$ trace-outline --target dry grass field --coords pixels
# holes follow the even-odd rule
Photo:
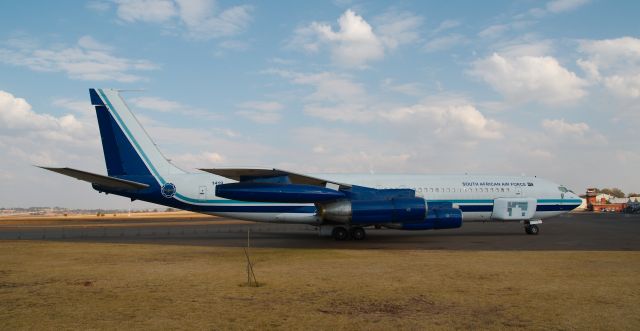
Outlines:
[[[507,252],[304,249],[252,249],[256,275],[263,286],[256,288],[241,286],[246,279],[243,249],[198,246],[30,241],[1,241],[0,246],[0,319],[3,329],[396,329],[613,329],[640,330],[640,252]]]

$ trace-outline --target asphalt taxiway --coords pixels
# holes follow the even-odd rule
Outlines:
[[[367,240],[338,242],[330,238],[318,236],[314,227],[301,225],[268,224],[245,222],[216,217],[176,218],[169,216],[126,220],[111,220],[107,217],[98,219],[94,218],[50,221],[45,218],[22,222],[18,221],[7,222],[0,218],[0,240],[47,240],[68,241],[171,244],[235,247],[246,246],[248,229],[251,233],[251,246],[275,248],[338,248],[363,249],[466,250],[595,250],[640,251],[640,215],[605,213],[571,213],[545,220],[540,227],[540,235],[534,236],[525,234],[521,225],[517,223],[465,223],[461,229],[422,231],[403,231],[383,229],[367,229]]]

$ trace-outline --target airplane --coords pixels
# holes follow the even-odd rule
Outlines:
[[[365,228],[385,228],[403,230],[459,229],[464,222],[522,222],[526,234],[537,235],[543,219],[569,212],[580,205],[581,199],[566,187],[541,178],[520,176],[364,174],[351,175],[340,174],[308,175],[275,168],[204,168],[199,172],[187,172],[176,166],[162,154],[120,95],[119,90],[90,88],[89,92],[97,117],[107,171],[107,176],[70,168],[40,167],[90,183],[99,193],[112,194],[193,212],[259,222],[314,225],[321,236],[331,236],[336,240],[363,240],[366,236]]]

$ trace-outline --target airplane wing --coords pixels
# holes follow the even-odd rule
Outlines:
[[[128,189],[141,190],[149,187],[149,185],[132,181],[101,175],[66,167],[60,168],[37,166],[40,168],[72,177],[76,179],[111,188],[122,189]]]
[[[351,189],[351,185],[345,184],[279,169],[271,168],[218,168],[214,169],[199,169],[201,170],[237,181],[237,183],[217,184],[215,190],[217,196],[229,199],[245,201],[267,202],[302,203],[314,203],[345,198],[345,193],[340,189]]]
[[[287,178],[290,184],[295,184],[328,187],[338,190],[340,188],[350,188],[352,185],[314,177],[289,171],[275,168],[215,168],[213,169],[200,169],[200,170],[214,174],[240,182],[251,181],[258,179],[278,178],[280,177]]]

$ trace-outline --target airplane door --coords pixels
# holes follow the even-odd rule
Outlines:
[[[494,200],[494,203],[492,215],[492,219],[503,220],[527,220],[532,218],[535,213],[537,206],[537,200],[532,198],[499,198]]]
[[[199,189],[199,199],[202,200],[206,200],[207,187],[205,186],[200,186]]]

